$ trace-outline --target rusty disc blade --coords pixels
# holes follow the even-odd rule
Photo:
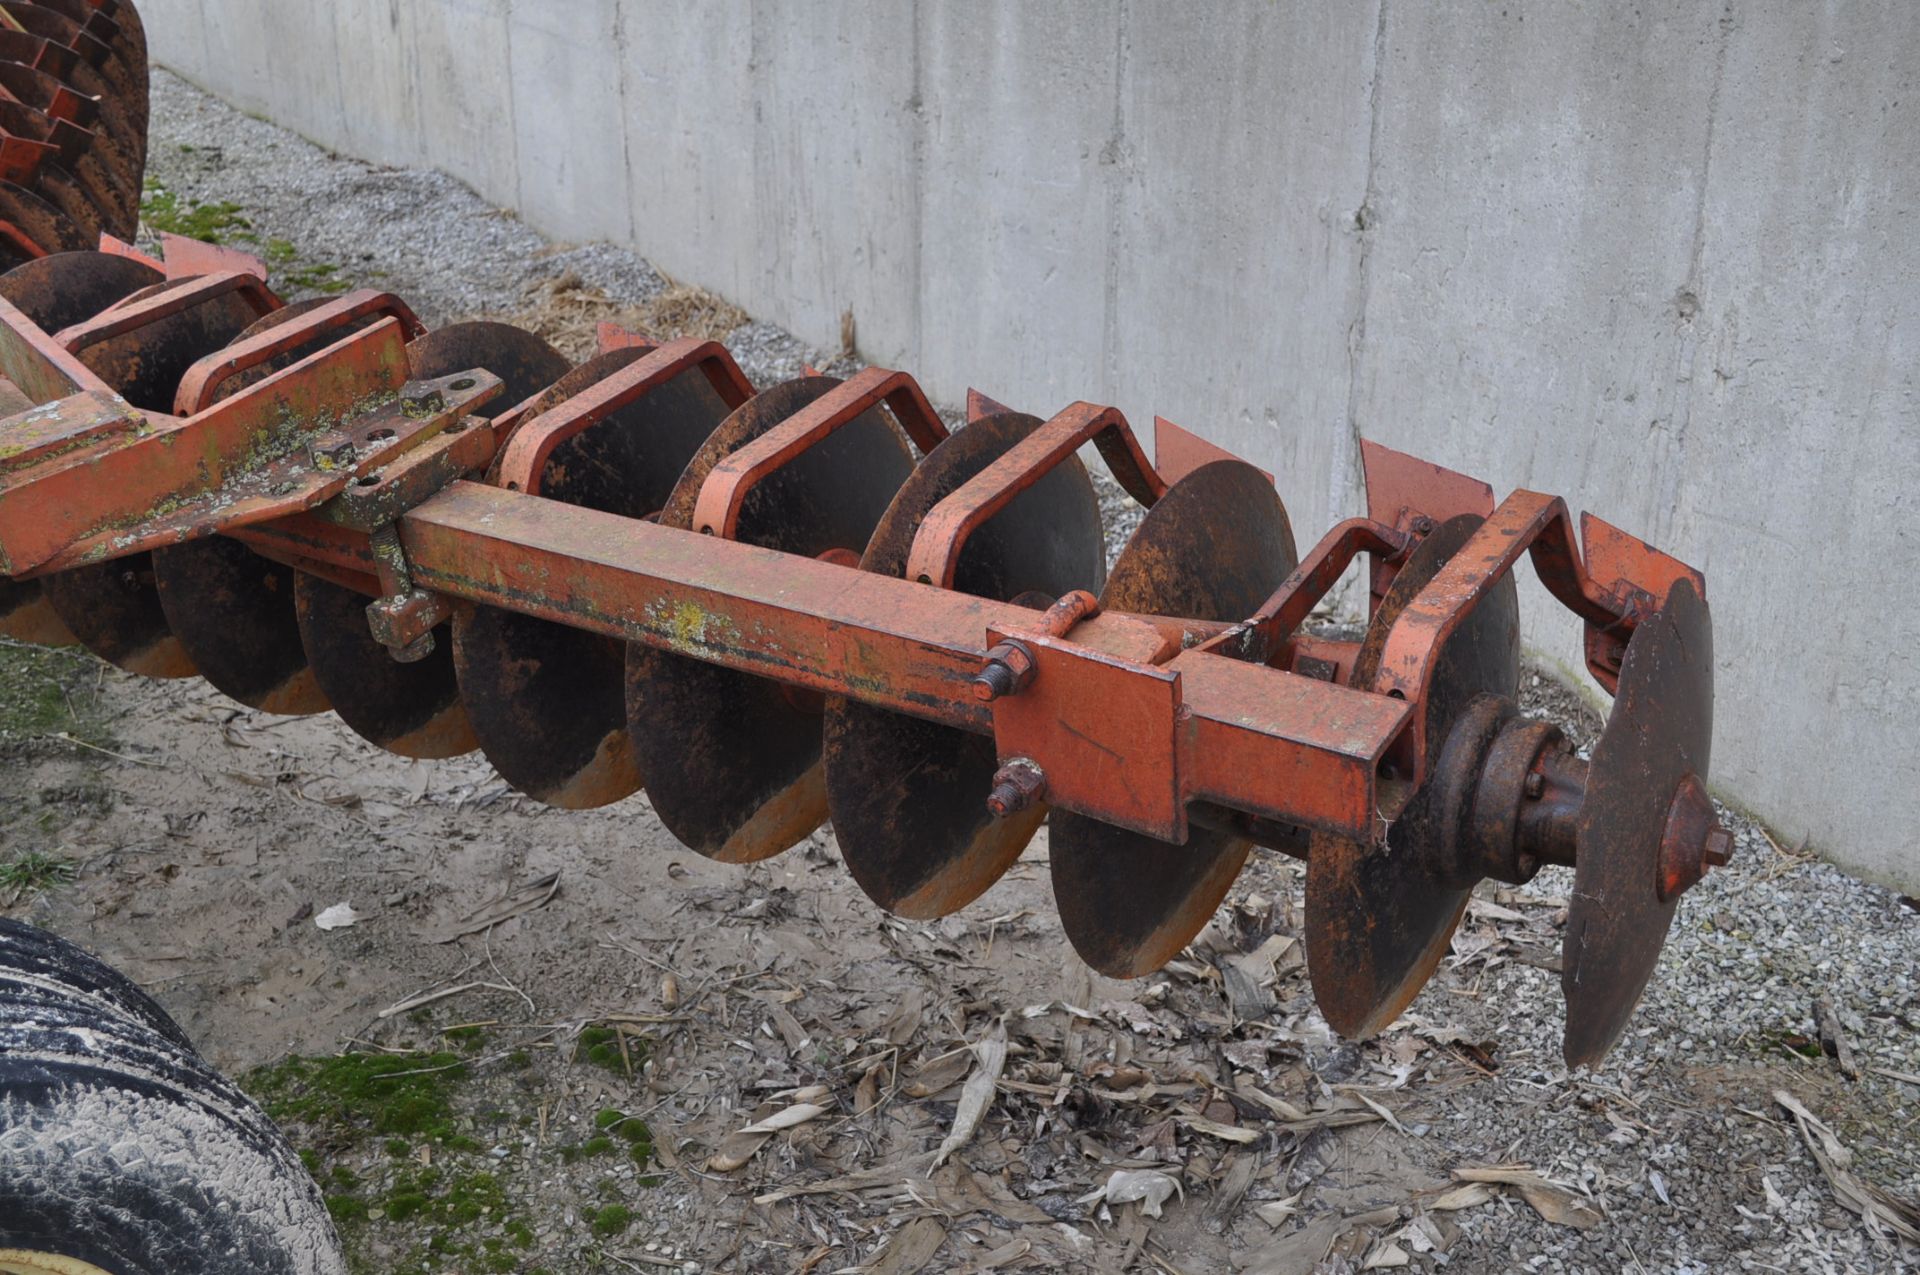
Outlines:
[[[478,368],[498,376],[505,386],[495,405],[502,409],[522,402],[549,387],[570,371],[572,364],[543,339],[515,325],[490,321],[474,321],[453,324],[424,334],[409,344],[407,351],[411,377],[418,380],[435,379]]]
[[[171,414],[180,379],[192,364],[230,344],[261,317],[250,302],[238,293],[224,293],[174,314],[163,316],[130,331],[86,347],[77,357],[136,407],[149,411]],[[191,277],[165,281],[131,295],[130,300],[155,295],[194,281]]]
[[[87,250],[97,245],[97,238],[90,238],[69,219],[36,193],[10,182],[0,182],[0,221],[10,222],[19,232],[45,252],[52,253]]]
[[[635,644],[627,650],[626,704],[636,760],[654,808],[668,830],[696,852],[728,862],[748,862],[776,854],[808,835],[827,815],[821,755],[821,710],[818,698],[790,693],[776,682]],[[753,488],[740,512],[738,540],[812,558],[834,550],[859,554],[914,464],[904,438],[890,418],[876,408],[840,429]],[[771,387],[734,412],[707,440],[681,477],[659,517],[661,525],[690,529],[700,485],[721,459],[803,408],[838,383],[834,378],[808,377]]]
[[[58,253],[20,265],[0,276],[0,295],[49,334],[82,322],[131,295],[163,281],[164,275],[136,259],[93,251]]]
[[[838,697],[828,699],[824,719],[824,765],[830,813],[843,858],[863,891],[883,908],[921,920],[957,911],[985,891],[1012,865],[1047,814],[1041,803],[1014,817],[995,820],[985,806],[998,765],[992,738]],[[1090,479],[1078,460],[1070,457],[974,532],[963,548],[953,587],[970,595],[1009,601],[1034,592],[1052,598],[1077,588],[1099,590],[1105,573],[1100,512]],[[860,569],[902,578],[914,536],[931,508],[1030,434],[1041,423],[1031,416],[1004,413],[975,421],[934,448],[899,490],[867,546]]]
[[[232,699],[262,711],[290,715],[318,713],[330,707],[308,664],[296,614],[292,568],[265,558],[237,541],[215,536],[154,550],[152,560],[161,605],[170,629],[202,677]],[[335,328],[221,383],[217,397],[221,400],[315,352],[374,319],[370,317],[349,327]],[[259,319],[235,339],[243,340],[259,335],[325,303],[317,299],[286,306]]]
[[[1472,887],[1457,885],[1456,848],[1441,816],[1440,786],[1430,777],[1389,830],[1383,847],[1316,832],[1310,842],[1306,896],[1306,947],[1310,977],[1317,1002],[1328,1023],[1344,1036],[1364,1038],[1394,1020],[1437,968],[1463,912]],[[1510,573],[1491,588],[1449,637],[1435,664],[1423,725],[1434,758],[1457,720],[1479,695],[1516,697],[1519,671],[1518,606]],[[1351,685],[1371,690],[1391,626],[1417,594],[1468,541],[1483,521],[1475,515],[1460,515],[1431,532],[1400,569],[1375,612],[1356,660]]]
[[[424,759],[457,756],[474,750],[479,744],[459,696],[449,624],[436,628],[434,650],[422,660],[400,664],[371,634],[364,609],[373,598],[303,572],[295,572],[295,597],[302,646],[320,689],[342,720],[365,739],[399,755]],[[535,335],[503,322],[460,323],[428,333],[407,346],[410,372],[415,379],[435,379],[478,368],[500,377],[507,384],[501,400],[512,404],[540,392],[569,371],[568,361]]]
[[[392,753],[411,758],[434,759],[464,755],[477,745],[459,698],[450,649],[449,625],[436,628],[434,650],[419,662],[399,663],[372,637],[364,609],[374,598],[299,570],[293,574],[296,612],[305,654],[318,688],[344,723],[361,737]]]
[[[37,581],[0,581],[0,635],[25,643],[48,646],[74,645],[78,641],[59,618]]]
[[[1075,950],[1088,965],[1111,977],[1136,978],[1157,969],[1181,950],[1208,922],[1243,865],[1253,843],[1230,834],[1193,826],[1183,846],[1078,815],[1055,810],[1050,829],[1051,882],[1063,927]],[[1271,482],[1252,466],[1234,459],[1201,466],[1175,484],[1148,512],[1116,564],[1100,600],[1106,610],[1231,622],[1251,616],[1297,565],[1297,554],[1287,514]]]
[[[150,553],[139,553],[122,558],[73,568],[41,578],[43,593],[59,620],[81,645],[100,658],[135,675],[157,678],[193,677],[197,669],[168,626],[159,601]]]
[[[77,567],[44,578],[43,587],[57,615],[85,648],[131,673],[153,677],[190,677],[197,671],[191,657],[171,631],[158,592],[152,554],[142,553],[120,559]],[[79,357],[134,406],[160,413],[169,413],[180,376],[197,360],[226,346],[255,320],[252,308],[237,295],[227,294],[89,347]],[[185,281],[166,281],[129,294],[137,297],[168,289]]]
[[[453,625],[454,654],[461,695],[481,749],[506,782],[549,805],[587,809],[620,800],[641,786],[627,731],[624,694],[625,644],[605,636],[501,609],[477,606],[456,616]],[[729,412],[705,376],[697,371],[683,374],[556,448],[541,476],[541,497],[634,518],[645,518],[663,506],[689,460]],[[648,352],[630,347],[599,356],[564,376],[541,396],[529,419],[590,387]]]
[[[329,706],[309,667],[302,644],[294,600],[293,569],[259,555],[238,541],[217,535],[153,551],[152,562],[159,599],[168,627],[200,675],[217,689],[238,702],[269,713],[295,715],[324,712]]]
[[[1677,906],[1677,897],[1661,900],[1658,885],[1660,845],[1670,803],[1684,776],[1708,774],[1712,738],[1713,662],[1711,615],[1689,581],[1682,580],[1672,589],[1663,608],[1637,626],[1627,648],[1607,725],[1593,752],[1577,831],[1575,883],[1563,944],[1562,989],[1568,1006],[1564,1053],[1570,1067],[1597,1063],[1621,1035],[1653,971]]]

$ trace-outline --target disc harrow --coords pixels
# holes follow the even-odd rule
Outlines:
[[[1569,1063],[1592,1064],[1605,1054],[1649,979],[1680,894],[1731,851],[1705,793],[1712,713],[1711,623],[1700,572],[1589,515],[1576,528],[1564,501],[1517,490],[1500,502],[1485,483],[1370,443],[1363,446],[1368,512],[1335,527],[1302,555],[1272,476],[1160,421],[1153,462],[1113,407],[1077,402],[1046,419],[978,400],[951,433],[912,378],[886,368],[754,387],[720,344],[603,330],[600,352],[577,367],[532,335],[500,323],[426,329],[401,299],[374,290],[289,307],[257,262],[173,243],[154,259],[100,233],[132,234],[117,205],[99,205],[89,250],[64,238],[0,276],[0,633],[79,644],[146,676],[200,675],[238,702],[272,713],[333,713],[368,741],[410,758],[480,751],[516,790],[561,808],[599,807],[644,790],[665,828],[696,851],[731,863],[782,853],[830,822],[859,888],[909,918],[944,915],[973,902],[1048,824],[1053,889],[1067,940],[1093,966],[1117,977],[1144,975],[1177,954],[1207,922],[1255,848],[1307,861],[1306,939],[1312,988],[1329,1024],[1365,1036],[1391,1022],[1419,994],[1482,879],[1523,884],[1548,865],[1576,872],[1563,965]],[[1584,624],[1585,666],[1616,701],[1589,759],[1518,707],[1521,558]],[[120,94],[93,118],[144,127],[144,61],[130,4],[1,4],[75,82]],[[1097,500],[1079,453],[1089,443],[1147,512],[1109,572]],[[1370,621],[1357,641],[1318,636],[1306,622],[1351,569],[1364,569]],[[0,57],[28,47],[0,29]]]

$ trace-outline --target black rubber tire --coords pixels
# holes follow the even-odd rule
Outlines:
[[[346,1263],[319,1189],[275,1125],[243,1093],[204,1063],[166,1013],[126,978],[76,946],[22,923],[0,917],[0,1257],[10,1249],[77,1259],[116,1275],[342,1275]]]

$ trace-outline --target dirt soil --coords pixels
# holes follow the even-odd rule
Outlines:
[[[803,847],[751,868],[712,863],[676,844],[640,796],[594,813],[555,812],[510,791],[479,758],[410,763],[357,740],[334,717],[274,718],[238,707],[200,682],[147,683],[81,660],[6,648],[7,695],[33,705],[0,731],[0,865],[33,850],[72,861],[75,880],[20,891],[8,910],[87,944],[155,993],[217,1066],[249,1076],[322,1173],[365,1270],[460,1271],[1362,1270],[1897,1270],[1920,1261],[1898,1227],[1920,1219],[1920,916],[1915,903],[1791,852],[1736,815],[1737,860],[1690,894],[1628,1037],[1599,1070],[1570,1074],[1560,1061],[1559,941],[1572,877],[1553,869],[1523,890],[1483,888],[1434,980],[1400,1021],[1368,1043],[1334,1038],[1314,1008],[1300,954],[1302,870],[1288,859],[1256,855],[1207,935],[1165,971],[1128,984],[1093,976],[1062,940],[1050,895],[1044,832],[1001,883],[961,914],[929,925],[892,919],[861,896],[824,828]],[[387,172],[328,155],[159,76],[155,151],[192,136],[193,155],[155,164],[175,193],[208,200],[263,186],[290,154],[346,189],[379,192]],[[371,1080],[321,1111],[318,1062],[344,1052],[401,1059],[436,1117],[394,1115]],[[245,215],[307,263],[329,256],[323,236],[263,193]],[[1578,698],[1536,675],[1528,697],[1589,743],[1597,721]],[[1832,996],[1855,1075],[1822,1051],[1812,1006]],[[497,289],[468,312],[511,312],[525,298]],[[340,929],[316,924],[341,903],[358,918]],[[210,165],[206,135],[229,138]]]

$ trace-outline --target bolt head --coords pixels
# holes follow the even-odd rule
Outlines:
[[[1706,864],[1713,867],[1722,867],[1730,863],[1736,845],[1731,831],[1723,827],[1716,825],[1708,834],[1705,840],[1703,857]]]

